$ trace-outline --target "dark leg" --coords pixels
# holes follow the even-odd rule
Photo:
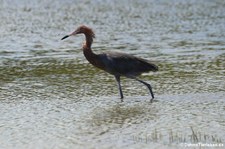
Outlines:
[[[152,102],[154,98],[154,96],[151,85],[143,81],[136,78],[135,77],[136,80],[142,83],[147,86],[151,94],[152,97],[153,98],[149,101]]]
[[[147,87],[149,90],[152,97],[153,98],[149,101],[152,102],[153,102],[154,96],[151,85],[143,81],[138,79],[135,77],[130,76],[128,77],[136,80],[142,83],[146,86],[147,86]]]
[[[123,102],[123,94],[120,82],[120,76],[115,76],[116,80],[117,81],[120,94],[121,98],[121,102]]]

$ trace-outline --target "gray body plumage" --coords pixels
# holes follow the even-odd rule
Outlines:
[[[131,77],[134,77],[139,75],[145,72],[153,71],[157,71],[158,69],[158,67],[156,65],[149,61],[129,54],[117,52],[106,52],[108,53],[103,53],[98,55],[101,60],[104,64],[106,69],[105,70],[109,73],[115,75]]]

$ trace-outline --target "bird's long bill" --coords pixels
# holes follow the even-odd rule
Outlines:
[[[68,35],[64,36],[61,40],[63,40],[71,36],[73,36],[77,34],[78,34],[78,32],[80,31],[76,30],[75,31]]]
[[[65,36],[60,40],[63,40],[69,37],[69,35],[67,35]]]

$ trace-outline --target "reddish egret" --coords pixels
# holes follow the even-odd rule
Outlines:
[[[96,54],[92,51],[91,47],[93,40],[94,37],[95,39],[95,35],[92,29],[86,26],[83,25],[78,27],[75,31],[68,35],[64,36],[61,40],[78,34],[84,34],[86,39],[85,43],[83,45],[83,53],[87,60],[93,65],[115,76],[116,82],[117,80],[120,95],[121,99],[121,102],[123,102],[123,94],[120,82],[120,77],[123,76],[133,79],[134,79],[145,85],[149,90],[152,97],[151,102],[153,101],[154,97],[154,96],[151,85],[137,78],[135,78],[145,72],[153,71],[157,71],[158,67],[154,64],[147,60],[127,54],[123,53],[113,52],[109,52],[100,54]]]

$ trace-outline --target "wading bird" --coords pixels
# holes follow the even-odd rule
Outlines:
[[[152,97],[151,102],[153,101],[154,97],[154,96],[151,85],[137,78],[135,78],[145,72],[154,71],[158,71],[158,67],[154,64],[147,60],[127,54],[123,53],[114,52],[110,52],[98,54],[93,53],[91,46],[93,42],[93,38],[95,38],[95,35],[92,29],[86,26],[82,25],[75,30],[75,31],[68,35],[64,36],[61,40],[78,34],[84,34],[86,39],[86,40],[83,45],[83,53],[87,60],[93,65],[115,76],[116,82],[117,80],[120,95],[121,99],[121,102],[123,102],[123,94],[120,82],[120,76],[124,76],[128,78],[134,79],[144,84],[149,90]]]

